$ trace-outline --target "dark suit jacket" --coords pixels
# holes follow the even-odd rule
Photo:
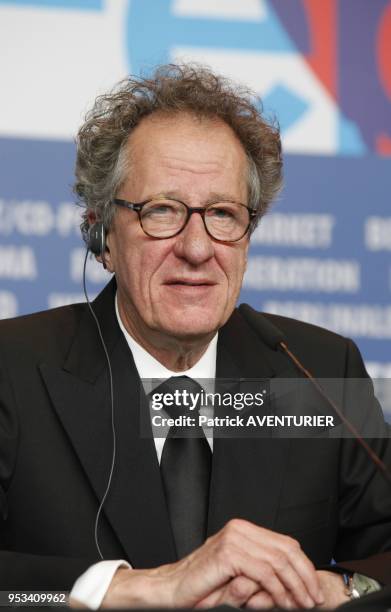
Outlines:
[[[84,303],[0,323],[0,549],[0,589],[69,589],[77,577],[98,558],[94,541],[94,524],[98,505],[106,486],[111,463],[112,445],[108,369],[94,322]],[[385,582],[391,582],[390,555],[372,556],[391,549],[391,490],[353,440],[323,439],[216,439],[214,445],[208,533],[215,533],[233,516],[294,536],[316,565],[328,564],[330,560],[365,559],[352,566]],[[112,484],[99,527],[101,547],[105,558],[127,558],[135,568],[149,568],[176,560],[154,441],[139,436],[140,381],[130,351],[118,325],[114,309],[115,282],[111,282],[94,303],[110,356],[113,372],[117,454]],[[266,346],[237,309],[219,333],[217,367],[218,377],[295,377],[295,369],[285,355]],[[325,330],[284,318],[267,316],[285,332],[290,346],[317,377],[366,377],[360,354],[352,342]],[[390,465],[390,445],[380,437],[372,444]],[[385,428],[373,401],[374,418],[380,433]]]

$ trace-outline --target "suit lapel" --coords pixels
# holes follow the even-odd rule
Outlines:
[[[116,434],[116,453],[114,470],[109,493],[104,505],[104,513],[112,526],[130,561],[136,567],[151,567],[175,560],[175,554],[153,438],[140,437],[140,410],[147,410],[145,399],[131,353],[116,320],[114,305],[115,283],[111,282],[94,303],[94,310],[100,323],[109,354],[113,377],[114,401],[114,422]],[[108,481],[112,460],[113,440],[111,418],[110,386],[107,363],[92,316],[87,310],[81,320],[63,369],[58,369],[46,364],[41,364],[41,372],[56,411],[69,437],[98,500],[102,500]]]
[[[278,507],[279,496],[289,453],[290,441],[286,439],[254,438],[237,438],[223,439],[214,439],[213,463],[211,482],[208,533],[212,534],[222,528],[227,521],[234,517],[242,518],[271,529],[274,524]],[[279,376],[292,376],[292,371],[285,357],[278,352],[270,349],[261,341],[239,312],[235,310],[228,322],[219,332],[217,367],[216,378],[248,378],[267,379]]]

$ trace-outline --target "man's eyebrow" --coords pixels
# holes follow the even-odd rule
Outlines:
[[[212,203],[221,202],[228,202],[244,204],[241,200],[231,194],[224,192],[211,192],[206,200],[205,205]],[[188,198],[182,193],[176,191],[163,191],[156,193],[151,194],[143,200],[160,199],[166,198],[178,200],[187,203]]]
[[[240,199],[236,197],[231,194],[224,192],[212,192],[209,197],[207,203],[212,202],[227,202],[238,203],[243,204],[243,203]]]

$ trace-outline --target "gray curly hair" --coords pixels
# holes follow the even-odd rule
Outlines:
[[[189,113],[202,118],[219,118],[232,128],[246,152],[249,164],[248,181],[248,206],[259,213],[251,229],[267,209],[280,190],[282,183],[282,166],[281,145],[278,125],[266,121],[262,114],[261,103],[250,90],[234,84],[226,78],[214,74],[209,68],[192,64],[176,65],[170,64],[158,68],[150,78],[130,77],[122,81],[109,93],[98,97],[93,107],[87,114],[85,122],[78,132],[77,143],[76,180],[74,190],[78,197],[78,201],[85,209],[81,226],[83,238],[87,238],[89,226],[88,214],[92,212],[98,220],[102,221],[107,230],[110,226],[115,209],[112,200],[130,172],[127,145],[128,139],[134,128],[147,116],[158,111],[172,114],[179,113]]]

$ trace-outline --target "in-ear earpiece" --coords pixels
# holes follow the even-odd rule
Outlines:
[[[104,257],[104,253],[106,248],[106,235],[104,227],[102,222],[96,222],[90,226],[88,234],[88,240],[87,247],[94,255]]]

